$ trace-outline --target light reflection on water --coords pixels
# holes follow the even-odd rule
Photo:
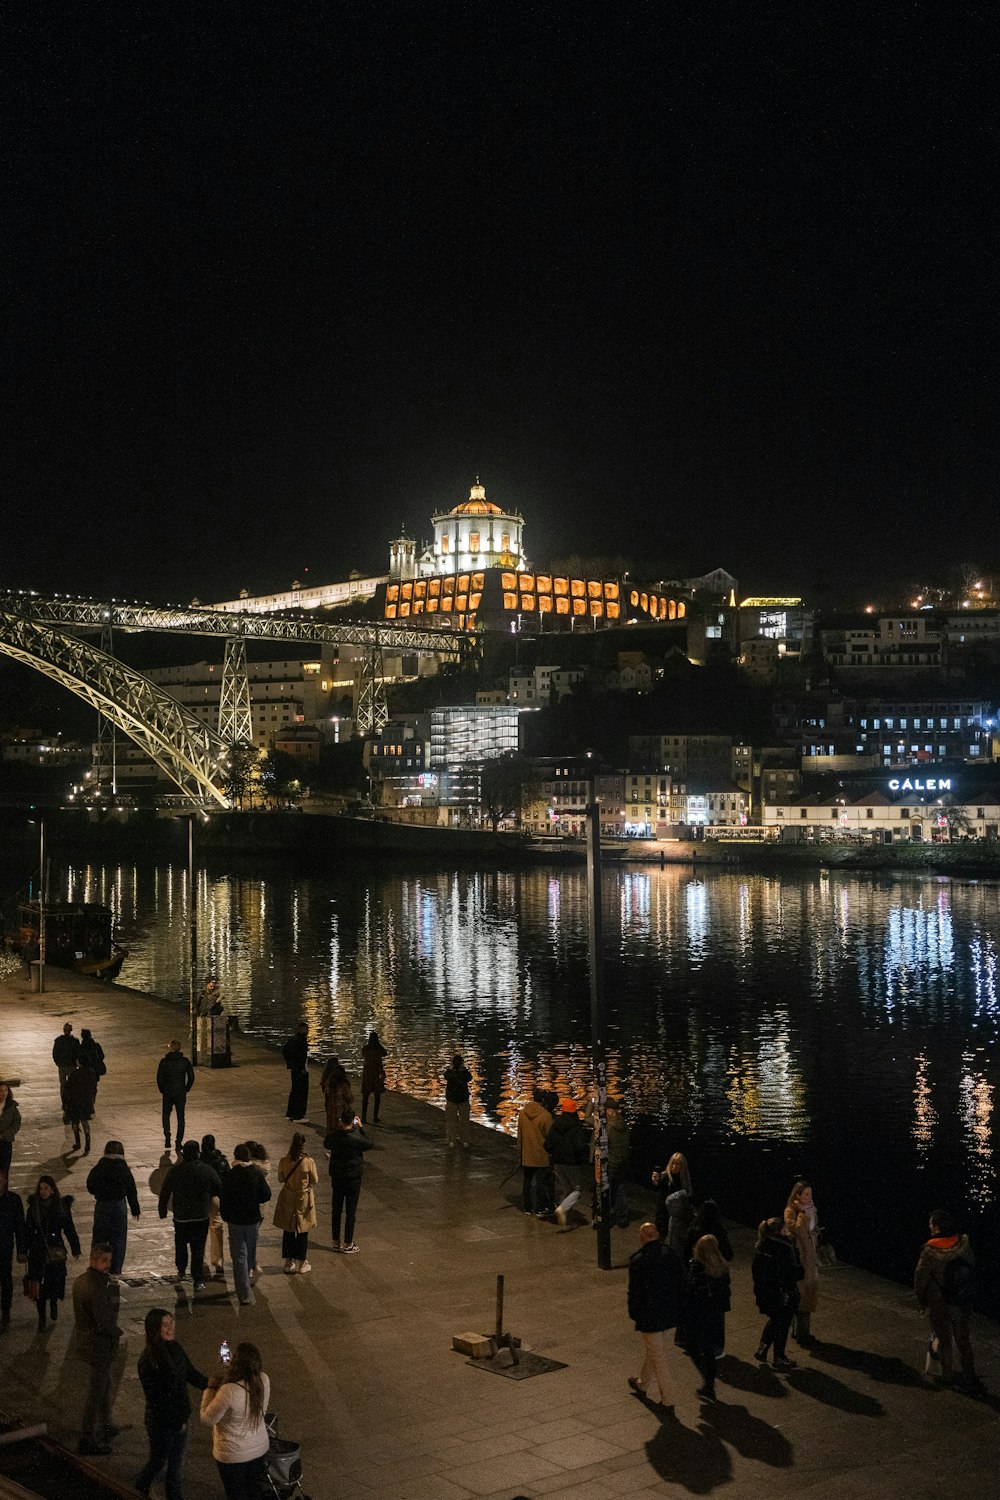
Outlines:
[[[826,1174],[823,1203],[832,1203],[845,1152],[855,1152],[865,1175],[895,1194],[907,1181],[933,1196],[995,1215],[998,885],[802,872],[784,876],[654,870],[604,873],[611,1088],[626,1097],[629,1110],[715,1161],[757,1145]],[[509,1131],[521,1102],[538,1082],[581,1097],[589,1084],[589,998],[585,872],[581,870],[399,872],[384,867],[323,877],[197,874],[198,933],[203,972],[214,971],[244,1030],[280,1041],[304,1015],[314,1051],[356,1061],[365,1035],[374,1025],[388,1048],[389,1083],[440,1104],[443,1070],[453,1050],[462,1051],[474,1075],[476,1117]],[[173,998],[187,997],[188,891],[183,867],[85,867],[70,871],[70,895],[111,904],[130,955],[122,981]]]

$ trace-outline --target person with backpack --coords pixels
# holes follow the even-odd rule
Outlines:
[[[755,1300],[760,1311],[767,1319],[754,1357],[762,1363],[767,1364],[769,1348],[774,1348],[773,1368],[783,1374],[796,1368],[786,1356],[786,1343],[791,1324],[799,1304],[798,1282],[803,1278],[804,1273],[793,1243],[783,1236],[783,1219],[772,1217],[761,1222],[758,1231],[758,1239],[752,1264],[752,1274]]]
[[[983,1389],[977,1376],[970,1334],[970,1320],[977,1289],[975,1258],[967,1235],[958,1233],[953,1215],[945,1210],[934,1210],[929,1217],[931,1236],[921,1250],[915,1273],[914,1286],[918,1304],[927,1312],[938,1347],[942,1370],[940,1382],[947,1385],[958,1384],[967,1391],[975,1393]],[[956,1383],[954,1372],[954,1349],[957,1345],[963,1374]]]

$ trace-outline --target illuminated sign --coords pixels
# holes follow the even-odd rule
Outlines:
[[[899,791],[903,792],[918,791],[936,792],[951,791],[953,779],[949,778],[903,779],[893,778],[888,783],[889,790],[894,792]]]

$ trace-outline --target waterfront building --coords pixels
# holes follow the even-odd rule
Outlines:
[[[477,815],[480,803],[480,767],[484,760],[517,751],[519,742],[518,711],[513,706],[468,704],[432,709],[430,713],[430,751],[429,772],[435,780],[432,789],[436,794],[441,823],[455,823]]]
[[[581,837],[586,834],[587,808],[592,795],[598,801],[600,834],[606,837],[620,837],[626,832],[625,777],[622,772],[603,767],[596,767],[591,756],[576,757],[535,757],[530,761],[537,778],[533,797],[521,816],[523,827],[536,834]]]
[[[839,782],[831,791],[810,793],[784,804],[766,804],[763,809],[764,827],[779,830],[784,842],[809,842],[843,840],[874,842],[953,842],[968,839],[997,839],[1000,835],[1000,788],[993,779],[986,781],[967,774],[960,768],[929,766],[908,776],[900,771],[862,782]]]
[[[808,774],[901,765],[918,765],[933,762],[967,761],[972,764],[989,764],[993,758],[993,735],[997,716],[995,706],[983,699],[968,697],[889,699],[885,697],[843,698],[832,697],[805,704],[775,704],[776,723],[798,738],[801,770]]]
[[[666,838],[672,829],[683,822],[683,812],[686,801],[686,787],[683,782],[676,781],[668,770],[626,771],[624,778],[625,815],[624,832],[626,836],[648,838]]]

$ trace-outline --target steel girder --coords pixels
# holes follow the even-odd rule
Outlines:
[[[0,653],[31,666],[71,690],[131,737],[195,804],[228,805],[218,783],[224,779],[228,747],[220,736],[141,674],[91,644],[19,614],[0,609]]]
[[[329,623],[321,620],[222,611],[206,607],[157,607],[150,604],[40,596],[30,592],[0,591],[0,609],[49,625],[76,630],[101,630],[112,625],[116,630],[176,632],[216,637],[288,641],[306,644],[354,645],[373,650],[384,648],[459,656],[472,645],[471,638],[461,632],[382,621]]]
[[[384,679],[384,669],[381,650],[374,650],[365,657],[362,668],[357,714],[357,727],[360,734],[364,736],[380,733],[388,724],[388,710]]]
[[[218,720],[219,735],[226,744],[240,744],[249,745],[253,743],[253,731],[250,690],[247,670],[245,640],[241,636],[226,640]]]

